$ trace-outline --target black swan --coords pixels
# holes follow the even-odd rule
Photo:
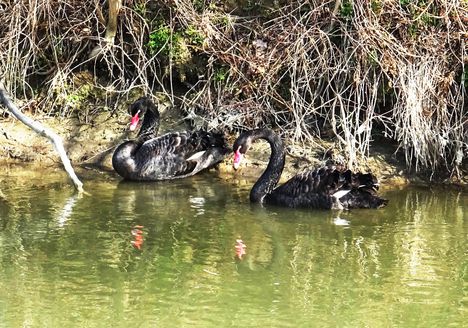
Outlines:
[[[208,132],[204,130],[172,132],[157,137],[159,126],[160,117],[158,109],[148,97],[141,97],[128,108],[132,117],[129,130],[136,130],[142,116],[143,118],[137,140],[126,141],[117,147],[112,158],[112,164],[116,172],[126,180],[145,181],[166,180],[191,176],[222,161],[229,151],[222,134]]]
[[[376,177],[369,173],[354,173],[349,170],[341,170],[331,167],[324,167],[298,174],[280,186],[276,187],[282,173],[285,162],[285,152],[282,140],[271,129],[256,129],[242,133],[233,144],[234,158],[234,169],[238,168],[244,155],[248,150],[253,142],[258,139],[264,139],[270,144],[271,152],[270,159],[266,169],[250,191],[250,201],[256,203],[263,203],[295,208],[338,209],[367,208],[379,208],[385,206],[389,201],[376,196],[378,185]]]

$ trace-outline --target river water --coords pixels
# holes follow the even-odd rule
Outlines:
[[[391,200],[387,208],[376,210],[356,210],[345,212],[298,210],[253,206],[248,201],[248,194],[253,178],[224,178],[214,171],[185,180],[151,183],[124,183],[110,174],[94,174],[84,182],[88,195],[77,197],[63,172],[44,172],[13,168],[0,175],[0,189],[4,196],[0,203],[0,327],[370,327],[462,327],[468,320],[468,195],[455,190],[419,188],[383,191],[382,195]]]

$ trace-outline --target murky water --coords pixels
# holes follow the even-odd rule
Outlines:
[[[468,195],[452,190],[409,189],[384,192],[390,203],[385,209],[342,212],[291,210],[253,206],[248,201],[249,183],[223,179],[213,172],[185,180],[154,183],[122,183],[104,174],[84,182],[88,195],[77,198],[63,173],[37,173],[23,169],[9,171],[0,176],[0,189],[7,200],[0,200],[0,327],[368,327],[462,327],[468,320],[468,251]]]

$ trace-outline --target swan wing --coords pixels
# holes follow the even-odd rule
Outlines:
[[[348,177],[335,170],[327,168],[318,168],[318,169],[302,172],[293,177],[283,184],[274,189],[272,193],[266,196],[267,203],[273,203],[290,207],[319,208],[328,209],[338,207],[336,203],[337,202],[336,195],[342,195],[338,193],[341,189],[346,190],[345,186]]]
[[[168,133],[159,137],[148,140],[142,144],[136,155],[137,162],[140,163],[140,173],[143,179],[165,179],[186,177],[197,173],[203,169],[213,165],[222,160],[227,152],[222,147],[224,140],[222,136],[199,130],[201,131],[185,131]]]
[[[324,208],[325,209],[378,208],[386,205],[388,201],[377,196],[378,183],[376,177],[370,173],[354,173],[349,170],[343,171],[324,167],[315,170],[304,172],[295,176],[285,183],[277,188],[268,197],[266,201],[290,207]]]
[[[276,188],[274,192],[279,192],[283,194],[287,194],[293,197],[297,197],[304,194],[316,193],[329,195],[333,194],[345,186],[349,178],[340,173],[339,171],[326,168],[319,168],[317,169],[303,172],[296,175],[283,184]]]

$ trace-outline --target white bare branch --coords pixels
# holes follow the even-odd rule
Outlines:
[[[39,122],[32,119],[22,113],[14,103],[13,103],[4,87],[2,82],[0,82],[0,102],[19,120],[37,133],[49,139],[53,144],[61,159],[64,166],[65,170],[73,182],[75,187],[79,193],[83,192],[83,183],[79,179],[75,173],[68,157],[66,154],[61,137],[53,131],[45,127]]]

